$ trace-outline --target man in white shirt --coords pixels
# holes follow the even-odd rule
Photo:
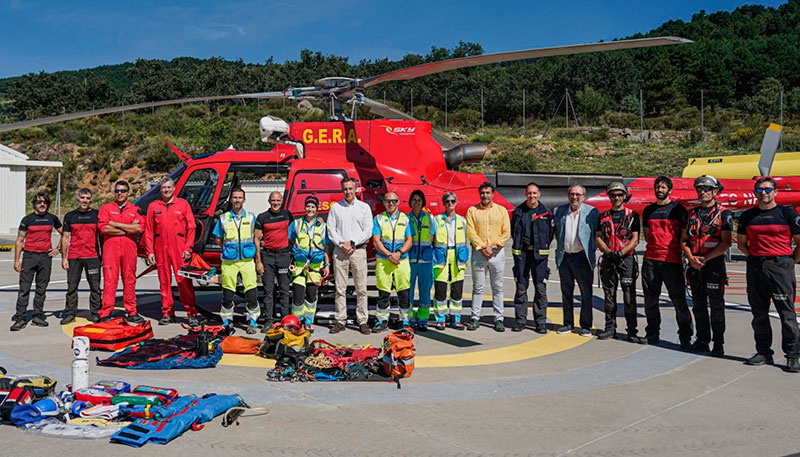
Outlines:
[[[333,261],[336,292],[335,305],[335,323],[329,333],[338,333],[344,330],[347,317],[346,288],[349,273],[352,272],[357,300],[356,305],[356,318],[361,334],[370,334],[371,330],[367,325],[368,316],[367,301],[367,264],[366,245],[372,234],[373,220],[371,208],[365,203],[356,199],[356,182],[352,177],[345,177],[341,182],[344,199],[331,206],[328,216],[327,227],[329,239],[333,247]]]
[[[574,323],[573,309],[575,304],[573,297],[575,282],[578,283],[581,296],[580,327],[579,335],[591,338],[592,316],[592,285],[596,246],[595,233],[598,227],[599,213],[593,206],[583,203],[586,193],[585,188],[580,185],[571,185],[568,191],[569,203],[555,209],[555,234],[557,242],[556,259],[561,285],[562,296],[563,326],[557,330],[560,335],[573,331]]]

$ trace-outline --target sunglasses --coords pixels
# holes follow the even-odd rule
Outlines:
[[[399,200],[395,199],[387,199],[383,201],[385,202],[383,203],[388,204],[397,204]]]
[[[625,194],[621,193],[615,193],[613,194],[609,194],[609,197],[612,198],[624,198],[625,196]]]
[[[711,192],[715,189],[714,187],[706,186],[699,186],[695,188],[697,192]]]
[[[766,187],[764,188],[755,188],[755,193],[758,194],[766,193],[768,194],[772,193],[775,189],[770,187]]]
[[[454,199],[448,199],[443,201],[445,202],[443,203],[448,204],[455,204],[456,202],[456,200]]]
[[[121,194],[126,193],[129,191],[125,189],[115,189],[114,192],[116,194]]]

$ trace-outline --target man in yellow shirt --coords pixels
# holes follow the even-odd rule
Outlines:
[[[495,319],[494,326],[495,331],[504,332],[503,315],[504,310],[503,295],[503,279],[505,264],[504,244],[510,239],[510,222],[508,212],[503,206],[493,204],[494,188],[491,183],[485,182],[479,186],[480,203],[469,208],[466,215],[467,227],[467,236],[473,248],[471,261],[473,288],[472,292],[471,321],[465,326],[469,330],[478,330],[487,270],[491,280],[492,298]]]

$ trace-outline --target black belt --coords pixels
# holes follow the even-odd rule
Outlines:
[[[262,246],[261,250],[262,249],[264,251],[276,253],[282,253],[286,252],[291,251],[292,248],[291,247],[287,247],[278,249],[272,249],[266,248]]]
[[[575,253],[570,253],[564,252],[565,256],[568,255],[584,255],[585,253],[585,251],[580,251]]]
[[[366,248],[367,244],[366,242],[355,246],[355,249],[362,249]]]
[[[755,256],[751,255],[750,257],[754,259],[762,262],[769,261],[773,261],[784,258],[789,258],[793,257],[792,255],[770,256]]]

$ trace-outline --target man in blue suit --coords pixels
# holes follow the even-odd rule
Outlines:
[[[599,211],[591,205],[583,204],[586,194],[585,188],[580,185],[571,185],[568,191],[569,203],[555,208],[555,230],[557,243],[556,260],[561,284],[563,319],[563,326],[557,330],[560,335],[571,332],[574,326],[573,305],[573,295],[575,283],[577,281],[581,297],[580,328],[579,335],[591,338],[592,316],[592,293],[593,271],[595,264],[595,232],[598,227]]]

